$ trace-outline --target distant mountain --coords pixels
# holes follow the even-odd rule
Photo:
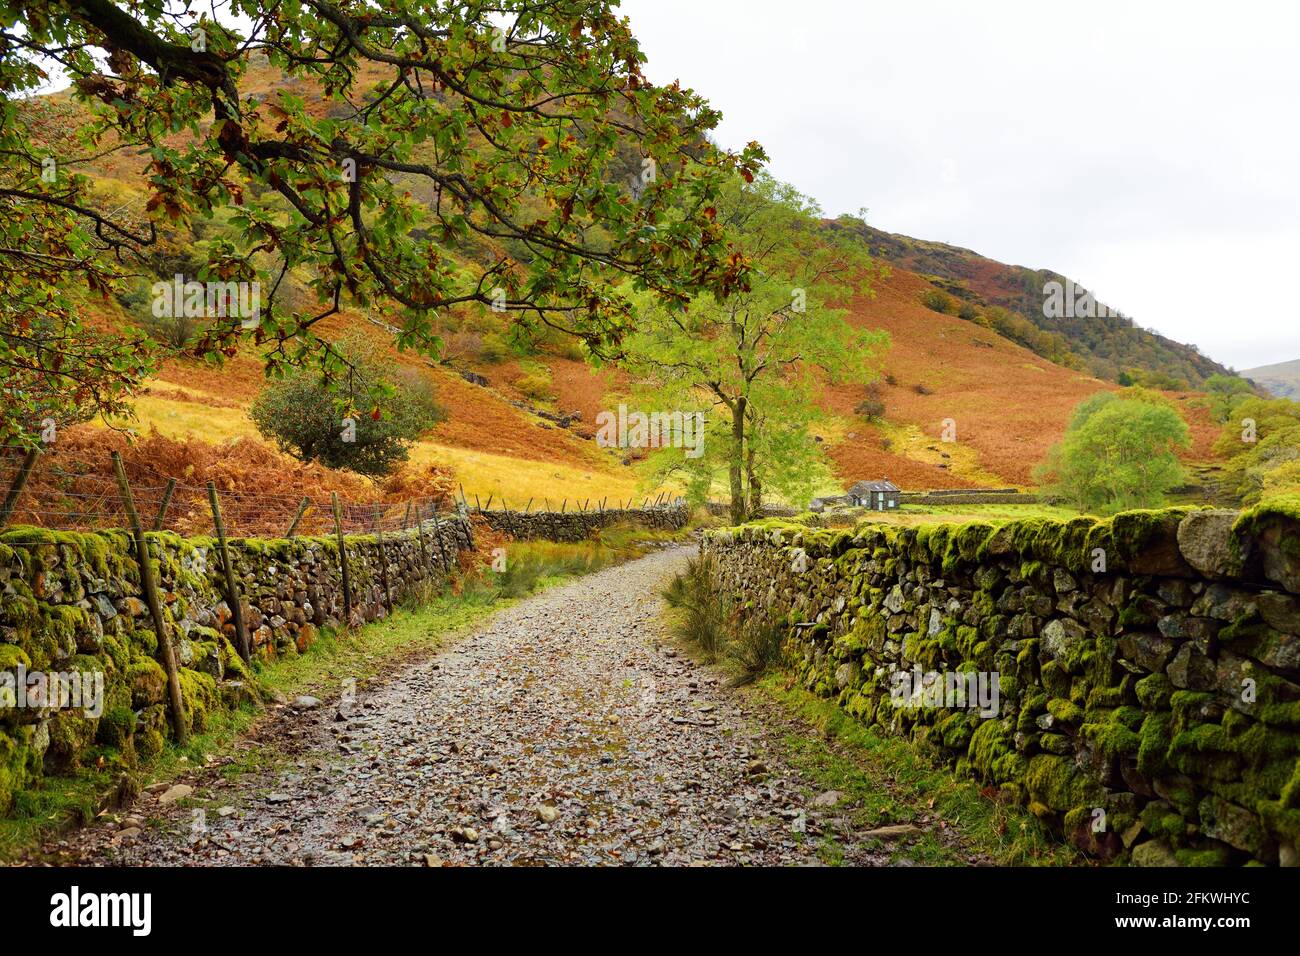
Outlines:
[[[1300,401],[1300,359],[1258,367],[1240,372],[1241,376],[1252,380],[1275,396]]]
[[[1000,308],[1017,315],[1065,344],[1081,366],[1101,380],[1120,381],[1123,374],[1138,371],[1148,384],[1169,388],[1199,386],[1209,375],[1229,373],[1225,367],[1200,353],[1194,345],[1183,344],[1136,325],[1132,319],[1099,302],[1092,302],[1087,290],[1055,272],[1004,264],[964,248],[882,232],[853,217],[842,217],[832,225],[858,233],[879,259],[919,274],[950,295],[977,308]],[[1053,309],[1045,307],[1049,283],[1057,283],[1062,293]],[[1057,362],[1057,356],[1039,349],[1027,341],[1023,343]],[[1090,303],[1080,308],[1082,297],[1086,296]]]

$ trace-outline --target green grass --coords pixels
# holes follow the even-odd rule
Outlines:
[[[857,509],[829,513],[821,519],[826,526],[839,527],[850,527],[864,521],[908,527],[935,524],[956,524],[974,521],[983,521],[996,524],[1034,518],[1043,518],[1066,521],[1080,516],[1081,512],[1071,507],[1037,503],[1038,504],[936,505],[903,504],[898,510],[890,512],[875,512]]]
[[[881,842],[878,847],[892,857],[926,865],[967,865],[972,854],[1002,865],[1066,865],[1083,861],[1077,853],[1047,832],[1028,812],[985,796],[976,782],[961,778],[909,740],[883,736],[838,709],[833,703],[787,684],[788,677],[775,671],[760,680],[748,691],[774,703],[813,728],[813,734],[789,734],[783,740],[789,762],[823,791],[842,791],[856,827],[865,829],[913,822],[922,829],[916,842]],[[832,838],[826,838],[820,851],[825,863],[840,863],[842,854]],[[943,838],[940,820],[945,821],[958,838]]]
[[[337,696],[348,678],[362,686],[422,656],[434,653],[495,613],[527,595],[639,556],[651,543],[681,539],[686,532],[667,533],[612,526],[593,540],[575,543],[519,542],[507,547],[507,573],[482,572],[457,578],[453,587],[411,598],[387,618],[351,632],[326,628],[306,652],[254,665],[255,682],[262,696],[308,694],[326,699]],[[236,751],[233,746],[265,712],[248,704],[233,710],[210,712],[204,733],[193,735],[184,748],[170,742],[158,757],[127,778],[89,766],[65,776],[46,776],[39,786],[17,794],[14,811],[0,822],[0,860],[7,860],[73,826],[93,821],[107,795],[119,788],[133,795],[147,782],[165,782],[204,764],[211,755],[224,754],[236,758],[221,769],[229,777],[268,766],[277,759],[272,748],[257,747]]]

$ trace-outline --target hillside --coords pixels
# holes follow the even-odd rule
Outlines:
[[[875,281],[872,295],[847,303],[852,324],[889,331],[893,346],[883,360],[883,381],[874,386],[826,387],[821,403],[828,417],[816,430],[840,482],[887,476],[909,489],[1026,486],[1049,447],[1061,437],[1072,409],[1088,395],[1113,385],[1121,369],[1136,368],[1195,383],[1221,368],[1190,349],[1116,319],[1046,321],[1040,308],[1042,283],[1057,275],[1000,264],[965,250],[886,234],[857,221],[839,220],[827,229],[856,228],[880,260],[893,266]],[[427,376],[450,415],[413,449],[412,462],[448,468],[469,495],[521,504],[530,499],[623,499],[662,491],[639,484],[634,461],[593,441],[596,414],[617,405],[618,374],[593,370],[573,340],[545,331],[521,336],[503,317],[473,306],[439,315],[444,350],[438,361],[392,350],[391,360]],[[135,408],[139,430],[155,427],[169,438],[252,439],[258,434],[246,412],[262,385],[260,356],[250,345],[219,369],[178,358],[168,361]],[[208,219],[165,233],[149,266],[159,279],[193,272],[209,244],[231,233],[223,219]],[[142,156],[121,150],[85,166],[106,204],[143,205]],[[104,329],[133,324],[168,333],[151,323],[147,275],[113,299],[84,303],[90,319]],[[287,94],[302,98],[309,112],[329,108],[316,92],[296,81],[285,83],[274,70],[253,65],[244,92],[263,101]],[[71,126],[79,107],[65,94],[41,98],[25,107],[26,120],[52,137]],[[985,311],[1000,308],[1016,312],[1018,325],[974,321],[927,307],[926,298],[938,290]],[[1189,461],[1208,462],[1216,429],[1189,393],[1178,393],[1196,440]],[[385,317],[345,310],[318,326],[327,338],[353,332],[384,336]],[[289,275],[288,295],[298,309],[316,309],[303,275]],[[466,245],[452,250],[456,258],[468,263],[497,252]],[[857,411],[867,397],[883,404],[883,413],[869,420]],[[956,424],[956,441],[942,440],[947,421]],[[1062,340],[1068,345],[1068,355],[1044,346]],[[1041,328],[1043,339],[1024,333]]]
[[[1276,397],[1300,400],[1300,359],[1263,366],[1241,372],[1242,376],[1255,382]]]
[[[1004,309],[1026,320],[1044,332],[1058,336],[1094,377],[1116,382],[1123,372],[1134,370],[1151,374],[1168,384],[1195,388],[1211,375],[1225,373],[1229,370],[1200,353],[1194,346],[1179,343],[1134,324],[1132,320],[1097,302],[1097,315],[1047,316],[1044,309],[1044,286],[1053,281],[1067,288],[1068,278],[1048,269],[1033,270],[992,260],[966,249],[884,232],[847,217],[836,222],[834,227],[856,231],[880,259],[927,277],[955,299],[981,308],[994,307]],[[1080,296],[1088,291],[1078,284],[1074,286]]]

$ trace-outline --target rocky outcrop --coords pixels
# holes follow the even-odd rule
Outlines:
[[[776,622],[785,629],[784,654],[802,684],[883,732],[910,735],[943,753],[959,770],[998,788],[1094,855],[1185,864],[1295,863],[1300,832],[1300,507],[1278,502],[1241,516],[1209,510],[1128,513],[1113,518],[905,528],[865,524],[844,532],[770,521],[706,534],[701,547],[718,589],[736,603],[744,622]],[[969,697],[927,693],[946,679],[951,686],[982,687],[996,680],[997,707],[983,713]]]

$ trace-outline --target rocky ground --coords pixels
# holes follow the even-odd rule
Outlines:
[[[857,830],[837,793],[821,793],[783,760],[780,737],[790,726],[766,718],[752,695],[738,695],[719,675],[672,648],[662,630],[659,589],[686,561],[687,549],[673,549],[549,590],[511,607],[434,659],[415,664],[384,685],[329,702],[303,698],[284,706],[261,736],[270,759],[255,770],[228,776],[220,761],[179,781],[151,788],[129,809],[44,850],[45,861],[89,865],[544,865],[551,864],[694,865],[812,865],[831,858],[858,865],[885,865],[892,833]]]

